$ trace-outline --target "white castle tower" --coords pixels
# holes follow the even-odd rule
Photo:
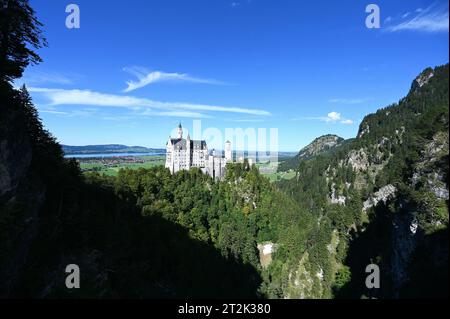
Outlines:
[[[226,164],[233,161],[233,155],[230,141],[225,142],[225,157],[217,156],[215,150],[210,155],[205,140],[191,140],[189,132],[187,135],[186,139],[183,139],[183,129],[180,122],[177,129],[177,138],[171,138],[169,135],[169,139],[166,145],[166,160],[165,167],[169,169],[171,173],[175,173],[180,170],[188,170],[192,167],[198,167],[204,172],[216,179],[221,179],[224,177]]]
[[[232,162],[233,162],[233,156],[231,147],[231,143],[228,139],[225,143],[225,159],[227,163]]]

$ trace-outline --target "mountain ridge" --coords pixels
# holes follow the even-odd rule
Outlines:
[[[159,148],[149,148],[141,146],[130,146],[119,144],[109,144],[87,145],[77,146],[61,144],[63,150],[66,155],[84,154],[105,153],[165,153],[165,149]]]

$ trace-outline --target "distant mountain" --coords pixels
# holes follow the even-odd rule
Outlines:
[[[298,166],[301,160],[306,160],[318,155],[326,152],[338,146],[342,145],[344,139],[336,135],[328,134],[317,138],[312,142],[300,150],[297,155],[281,163],[279,167],[279,171],[286,171],[290,169],[296,169]]]
[[[107,153],[165,153],[165,149],[160,149],[148,148],[140,146],[129,146],[118,144],[109,144],[105,145],[96,145],[76,146],[62,145],[63,150],[66,155],[79,154],[84,154]]]
[[[307,159],[324,152],[341,144],[345,140],[337,135],[325,135],[317,138],[311,143],[302,149],[298,154],[298,158],[303,159]]]

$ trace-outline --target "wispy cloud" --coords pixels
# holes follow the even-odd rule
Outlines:
[[[269,116],[270,112],[259,109],[253,109],[238,107],[232,107],[201,104],[182,103],[176,102],[164,102],[156,101],[144,98],[139,98],[135,97],[101,93],[88,90],[79,90],[75,89],[71,90],[59,89],[43,88],[29,87],[30,92],[42,95],[49,100],[51,106],[66,105],[76,105],[93,106],[114,107],[125,108],[137,111],[159,110],[159,113],[155,111],[154,115],[175,116],[179,116],[184,115],[184,117],[206,117],[207,115],[200,112],[222,112],[246,114],[262,116]]]
[[[49,109],[49,106],[41,107],[38,107],[38,112],[44,114],[49,114],[67,117],[87,117],[98,116],[99,114],[98,109],[90,108],[85,108],[67,111],[59,111],[55,110],[51,105]]]
[[[52,114],[63,115],[67,115],[70,113],[66,112],[58,111],[51,110],[47,110],[43,109],[44,110],[39,110],[39,113],[47,113]]]
[[[170,73],[159,71],[148,72],[145,68],[137,67],[128,67],[123,70],[137,77],[137,81],[130,80],[126,82],[127,87],[123,92],[130,92],[157,82],[185,82],[206,84],[219,85],[226,85],[226,83],[212,79],[209,79],[194,77],[184,73]]]
[[[334,111],[329,113],[325,116],[313,117],[303,117],[292,119],[295,120],[314,120],[321,121],[329,123],[339,123],[347,125],[350,125],[354,123],[352,120],[342,117],[341,113],[339,113]]]
[[[411,15],[411,12],[407,12],[403,14],[402,14],[401,18],[402,16],[402,19],[404,19]]]
[[[414,14],[410,12],[407,12],[401,15],[402,21],[397,22],[384,29],[389,32],[396,32],[409,30],[410,31],[437,32],[449,32],[449,16],[448,5],[447,1],[445,5],[437,6],[437,4],[434,4],[425,9],[419,8],[414,11]]]
[[[185,111],[169,111],[157,112],[150,110],[145,110],[144,112],[140,113],[140,115],[149,116],[164,116],[182,118],[211,118],[211,116],[197,112]]]
[[[363,99],[355,99],[337,98],[333,98],[328,101],[329,103],[344,104],[360,104],[365,102],[367,100]]]
[[[55,72],[33,71],[29,71],[21,78],[14,82],[15,86],[20,86],[24,84],[31,85],[42,85],[49,84],[68,85],[73,84],[75,78],[80,76],[76,75],[67,75]]]

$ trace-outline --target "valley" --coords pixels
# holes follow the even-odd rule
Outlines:
[[[260,31],[267,19],[252,19],[244,6],[268,6],[269,2],[247,1],[227,7],[236,26],[230,30],[228,23],[219,34],[213,27],[226,10],[218,0],[208,11],[209,26],[201,19],[180,24],[178,13],[198,4],[183,4],[183,10],[173,10],[174,4],[154,17],[162,27],[170,16],[170,31],[158,26],[150,51],[146,41],[132,37],[143,34],[151,39],[153,28],[130,29],[124,43],[113,42],[105,60],[104,45],[79,51],[71,62],[85,72],[85,77],[40,76],[33,65],[43,62],[37,51],[50,55],[49,67],[63,60],[58,52],[73,53],[63,47],[60,32],[49,32],[58,49],[39,50],[47,46],[42,24],[27,0],[0,0],[0,299],[179,299],[178,313],[213,315],[217,308],[207,302],[195,305],[194,299],[255,299],[241,308],[239,303],[221,303],[229,314],[237,312],[263,314],[271,310],[270,299],[449,299],[449,55],[435,55],[443,47],[442,37],[426,43],[422,33],[420,41],[389,41],[379,50],[370,43],[367,50],[359,39],[375,32],[375,42],[398,35],[392,28],[387,33],[356,26],[362,13],[351,15],[359,18],[343,27],[320,20],[327,30],[317,36],[303,30],[300,35],[313,50],[300,50],[288,40],[299,31],[298,16],[282,6],[262,7],[274,19],[270,30],[286,32],[285,37]],[[199,75],[147,70],[145,67],[124,67],[124,52],[131,56],[127,62],[140,61],[135,53],[151,62],[178,68],[195,59],[202,62],[187,70],[197,70]],[[195,55],[184,41],[182,55],[170,46],[181,30],[198,32],[208,27],[208,35],[224,34],[220,41],[203,41],[207,35],[201,32],[186,40],[196,48]],[[246,130],[247,142],[234,148],[221,132],[233,123],[256,123]],[[174,119],[193,118],[193,126],[205,122],[205,136],[214,136],[218,139],[191,139],[189,132],[184,139],[182,124]],[[402,19],[412,19],[398,25],[409,29],[417,20],[431,24],[426,18],[430,8],[409,12]],[[375,50],[384,64],[356,65],[363,56]],[[128,141],[137,145],[160,145],[167,141],[165,149],[117,144],[81,145],[93,142]],[[330,41],[345,33],[347,42],[344,50]],[[255,148],[252,142],[270,150],[270,156],[248,151]],[[342,54],[340,59],[330,61],[322,52]],[[109,41],[117,41],[108,28],[100,29]],[[448,6],[439,28],[445,27],[448,34]],[[133,79],[114,73],[121,68]],[[215,151],[212,146],[224,142],[224,149]],[[294,152],[278,152],[277,149],[298,148]],[[96,0],[82,5],[90,5],[95,14]],[[71,47],[82,42],[75,35]],[[61,144],[60,141],[73,141],[77,146]],[[78,273],[76,284],[67,281]],[[228,82],[214,80],[216,73]],[[318,6],[316,14],[327,14]],[[241,74],[236,66],[246,65]]]
[[[156,166],[163,166],[165,161],[165,155],[144,155],[136,156],[128,155],[122,156],[118,154],[115,156],[101,157],[97,157],[98,155],[94,154],[87,157],[77,158],[80,168],[83,172],[99,172],[97,173],[113,176],[117,175],[120,169],[134,169],[145,168],[147,169]]]
[[[11,112],[3,112],[0,124],[3,149],[1,153],[1,206],[0,233],[3,237],[0,262],[2,282],[8,282],[9,289],[0,291],[3,296],[18,295],[53,297],[69,297],[61,287],[60,267],[70,260],[75,260],[89,270],[83,280],[92,290],[80,290],[76,297],[139,297],[233,296],[271,298],[398,298],[409,296],[441,296],[449,293],[443,284],[448,276],[448,64],[432,69],[433,76],[418,75],[417,79],[428,78],[418,86],[415,79],[408,95],[397,104],[391,105],[365,117],[356,138],[344,141],[333,136],[319,137],[293,157],[283,158],[292,167],[269,176],[270,164],[229,163],[223,180],[217,181],[195,168],[171,174],[162,164],[165,156],[116,156],[65,158],[63,150],[39,124],[25,87],[10,99]],[[375,291],[364,286],[366,265],[376,263],[381,269],[381,288]],[[110,288],[115,272],[128,279]],[[259,247],[271,246],[270,255],[260,257]],[[220,292],[211,287],[214,282],[224,287]],[[23,111],[14,107],[15,103],[24,103]],[[29,272],[31,264],[43,270]],[[49,280],[55,288],[44,290]],[[204,265],[209,265],[207,275],[202,270]],[[196,285],[191,285],[188,278],[194,278]],[[217,270],[228,275],[216,276]],[[60,274],[47,278],[48,273]],[[25,251],[28,257],[20,259]]]

